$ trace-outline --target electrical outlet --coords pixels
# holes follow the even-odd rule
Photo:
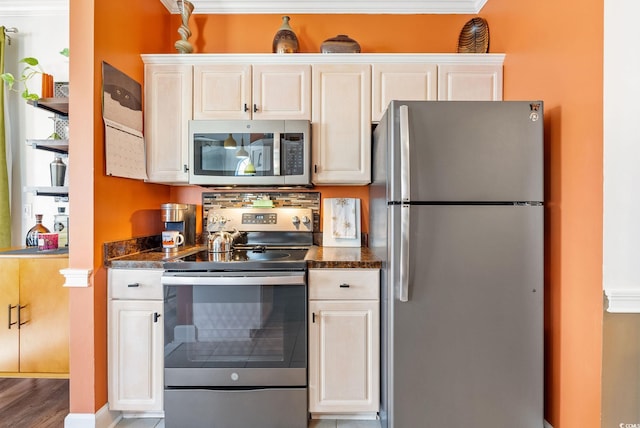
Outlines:
[[[23,218],[26,219],[31,219],[32,217],[32,204],[24,204],[23,207]]]

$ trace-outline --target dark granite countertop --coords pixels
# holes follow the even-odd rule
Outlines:
[[[366,247],[358,248],[324,247],[313,246],[308,253],[306,259],[308,268],[381,268],[381,261]],[[105,262],[105,266],[109,268],[133,268],[162,269],[164,262],[196,252],[205,248],[203,245],[187,248],[175,253],[166,253],[157,249],[130,254],[109,259]]]
[[[307,255],[307,266],[310,268],[381,268],[381,262],[373,253],[369,248],[365,247],[348,248],[342,247],[319,247],[312,247]]]

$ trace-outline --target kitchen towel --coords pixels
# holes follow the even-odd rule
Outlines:
[[[356,216],[356,199],[352,198],[331,198],[329,204],[331,212],[331,232],[334,239],[355,239],[357,231],[356,225],[357,221]]]

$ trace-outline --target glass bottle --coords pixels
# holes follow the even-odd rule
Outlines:
[[[59,237],[59,247],[68,246],[68,222],[69,218],[67,214],[65,214],[65,207],[58,207],[58,213],[54,217],[54,231],[58,233]]]
[[[38,233],[48,233],[50,232],[42,223],[43,214],[36,214],[35,216],[36,220],[36,224],[27,232],[26,237],[26,246],[31,247],[38,246]]]

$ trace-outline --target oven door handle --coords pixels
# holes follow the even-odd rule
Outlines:
[[[280,285],[306,285],[305,279],[305,275],[281,276],[210,276],[200,275],[198,276],[163,276],[161,280],[163,285],[176,286],[189,286],[194,285],[201,286],[220,286],[227,285],[242,286],[271,285],[275,286]]]

